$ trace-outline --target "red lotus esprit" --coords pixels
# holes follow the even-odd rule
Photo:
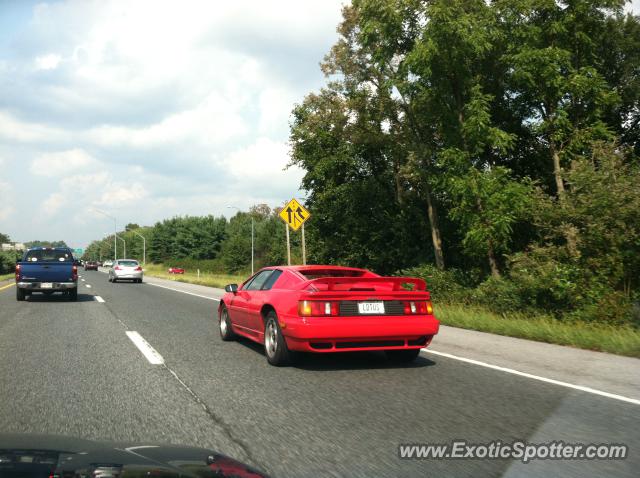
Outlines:
[[[333,266],[312,265],[308,266],[269,267],[260,270],[241,285],[231,284],[225,287],[226,292],[219,304],[218,312],[219,328],[222,340],[230,341],[238,334],[264,345],[268,362],[273,365],[284,365],[290,362],[293,351],[324,353],[354,351],[384,350],[389,359],[401,362],[410,362],[418,356],[420,349],[428,346],[439,328],[439,321],[434,317],[429,293],[423,279],[404,277],[383,277],[364,269]]]

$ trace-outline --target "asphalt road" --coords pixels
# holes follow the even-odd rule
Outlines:
[[[64,434],[88,439],[180,444],[213,448],[276,476],[455,476],[636,476],[640,465],[640,405],[591,394],[439,356],[424,354],[412,366],[392,366],[378,353],[304,356],[296,366],[284,368],[269,367],[260,346],[247,341],[222,343],[214,319],[217,301],[147,284],[108,283],[105,273],[84,272],[77,304],[58,298],[31,297],[27,302],[16,302],[13,286],[0,291],[0,432]],[[527,464],[504,460],[401,460],[398,456],[399,443],[445,443],[461,438],[471,443],[522,440],[536,443],[561,440],[567,443],[625,443],[631,455],[624,461],[538,461]],[[151,364],[125,332],[136,331],[164,358],[164,364]]]

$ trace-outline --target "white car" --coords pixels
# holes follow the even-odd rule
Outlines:
[[[109,260],[103,262],[103,267],[112,267],[113,265],[113,261]]]
[[[109,281],[114,283],[120,280],[131,280],[134,282],[141,283],[143,279],[143,270],[137,260],[129,259],[119,259],[114,262],[112,267],[109,270]]]

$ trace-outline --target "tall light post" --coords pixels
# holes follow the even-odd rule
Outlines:
[[[123,255],[123,259],[125,259],[127,258],[126,253],[126,243],[125,239],[121,237],[116,235],[117,239],[119,239],[123,241],[124,249]]]
[[[109,218],[113,219],[114,223],[114,260],[117,260],[117,226],[116,217],[112,216],[104,211],[101,210],[94,207],[95,208],[91,208],[92,210]]]
[[[123,241],[124,247],[124,257],[122,258],[126,258],[126,241],[122,238],[116,234],[114,234],[115,237],[114,242],[117,243],[116,240],[118,239]],[[104,233],[108,236],[112,235],[109,233],[108,233]],[[116,256],[114,260],[117,260],[117,254]]]
[[[251,216],[251,275],[255,274],[254,273],[254,219],[252,214]],[[236,209],[238,212],[242,212],[238,207],[234,206],[227,206],[227,208]]]
[[[143,239],[143,265],[146,265],[146,240],[144,236],[131,229],[127,228],[124,229],[126,230],[133,233]]]

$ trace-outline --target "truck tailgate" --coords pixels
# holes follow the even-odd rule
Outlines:
[[[73,272],[72,274],[73,263],[69,262],[43,262],[35,263],[21,262],[20,274],[23,281],[28,282],[69,282],[73,281]]]

